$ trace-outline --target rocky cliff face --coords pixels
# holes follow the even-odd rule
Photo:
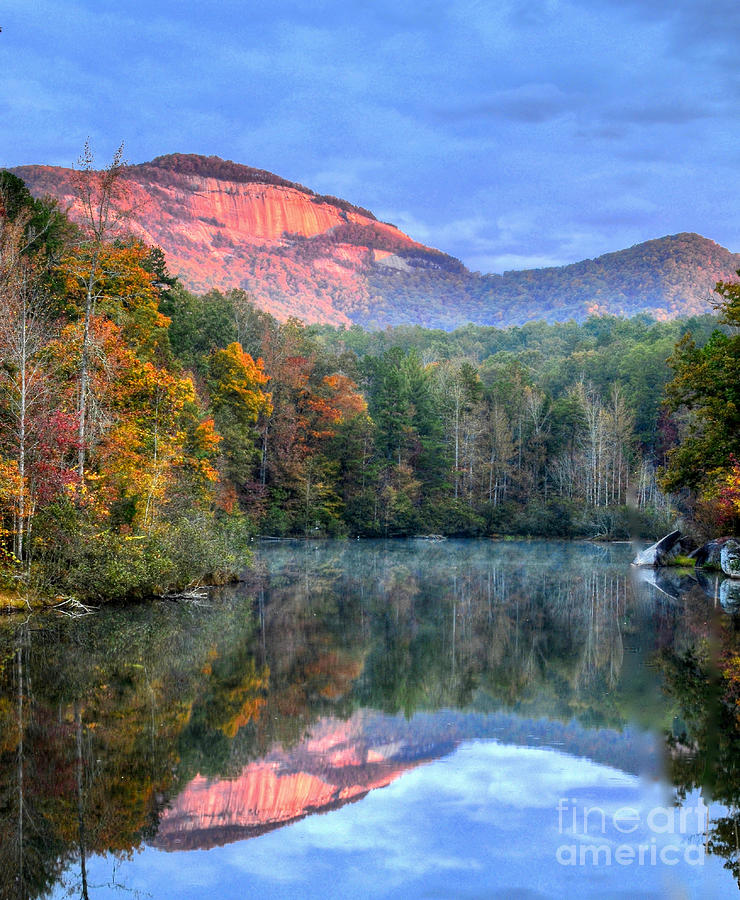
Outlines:
[[[351,310],[368,299],[367,270],[401,249],[425,252],[425,248],[391,225],[378,222],[370,213],[336,198],[320,196],[306,188],[268,173],[213,158],[174,155],[127,168],[124,181],[126,201],[134,212],[127,227],[146,242],[164,249],[171,272],[179,274],[188,288],[197,292],[238,287],[248,290],[259,304],[281,318],[296,314],[308,321],[351,324]],[[14,170],[37,196],[47,194],[56,198],[77,219],[81,211],[74,195],[72,170],[41,166],[23,166]]]
[[[449,328],[469,323],[505,326],[537,318],[554,321],[605,313],[628,315],[644,312],[663,318],[711,311],[709,298],[716,280],[734,280],[740,257],[701,236],[690,233],[661,238],[568,266],[491,275],[472,273],[452,257],[416,242],[394,226],[377,221],[371,212],[334,197],[323,196],[273,174],[211,157],[175,154],[127,168],[124,182],[134,214],[130,227],[143,240],[164,249],[170,268],[194,292],[242,287],[263,307],[281,319],[294,315],[311,322],[379,327],[404,323]],[[44,166],[25,166],[14,169],[35,195],[50,194],[77,216],[71,170]]]

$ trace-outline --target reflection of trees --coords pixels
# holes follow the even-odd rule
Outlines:
[[[451,541],[436,545],[410,541],[386,544],[313,546],[297,551],[302,563],[297,566],[295,544],[270,548],[269,557],[273,576],[267,591],[270,608],[288,573],[295,587],[290,589],[293,603],[303,582],[312,604],[325,604],[321,615],[340,602],[344,611],[343,627],[361,633],[365,666],[353,689],[355,702],[392,712],[476,704],[499,704],[567,718],[576,715],[592,723],[622,724],[636,705],[647,706],[639,696],[647,677],[639,681],[645,636],[655,633],[649,604],[636,609],[624,562],[609,563],[608,550],[561,544],[518,545],[513,559],[506,545]],[[632,645],[628,660],[630,694],[618,690],[625,663],[625,640]],[[294,627],[301,614],[294,608],[289,616]]]
[[[727,812],[709,822],[707,845],[709,852],[724,858],[726,866],[740,884],[740,618],[721,615],[710,600],[703,598],[697,605],[704,615],[704,633],[684,648],[663,648],[658,659],[665,675],[666,690],[677,700],[682,720],[681,726],[667,736],[669,771],[679,799],[683,799],[691,790],[702,789],[717,802],[727,807]],[[716,616],[707,615],[711,608]]]
[[[4,624],[0,633],[0,896],[38,897],[64,870],[84,896],[87,857],[98,852],[127,853],[156,832],[159,814],[169,798],[197,773],[230,777],[278,743],[287,748],[301,740],[320,716],[348,717],[358,706],[405,714],[448,707],[509,708],[530,714],[580,720],[587,724],[622,724],[639,705],[657,717],[645,695],[652,677],[641,664],[656,638],[652,607],[635,604],[620,557],[612,565],[604,549],[558,544],[515,545],[449,541],[443,543],[279,544],[262,553],[270,568],[251,585],[225,588],[207,609],[162,604],[101,613],[78,621],[36,618],[23,628]],[[662,633],[673,634],[681,629],[674,610],[660,618]]]
[[[0,895],[10,898],[23,898],[36,896],[48,890],[61,872],[59,856],[64,848],[64,842],[59,832],[60,816],[67,811],[59,808],[49,793],[55,784],[69,779],[69,765],[63,751],[64,745],[62,729],[51,724],[47,711],[38,709],[34,701],[34,684],[29,665],[30,631],[26,625],[19,629],[15,646],[1,648],[0,669],[8,688],[0,699]],[[43,755],[35,752],[40,736],[47,737]]]
[[[401,605],[393,594],[379,597],[376,614],[386,624],[378,655],[370,656],[371,683],[389,711],[469,704],[482,693],[509,706],[540,702],[544,694],[559,700],[561,715],[576,714],[582,704],[602,704],[600,687],[616,685],[623,661],[623,643],[620,616],[625,613],[626,587],[624,576],[598,577],[589,572],[554,575],[548,570],[533,578],[495,563],[447,574],[442,570],[426,578],[411,606],[405,596]],[[362,698],[379,706],[378,698],[366,693]]]
[[[123,615],[107,612],[78,622],[35,619],[20,628],[6,624],[0,632],[0,896],[23,898],[41,896],[69,865],[66,879],[72,878],[82,897],[88,895],[86,857],[97,852],[128,853],[156,829],[157,814],[166,794],[191,776],[180,761],[177,740],[197,703],[203,670],[213,652],[218,659],[230,640],[239,646],[252,631],[251,615],[237,628],[233,615],[205,617],[196,623],[189,611],[163,607],[134,609]],[[227,678],[215,728],[230,729],[235,712],[228,700],[234,686]]]

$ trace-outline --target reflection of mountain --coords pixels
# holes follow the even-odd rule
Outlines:
[[[443,755],[453,749],[455,744],[419,745],[401,740],[378,744],[363,730],[364,716],[358,713],[346,722],[329,719],[320,720],[306,739],[290,752],[277,747],[262,760],[248,764],[237,778],[230,780],[195,777],[161,816],[155,846],[169,850],[205,848],[255,836],[317,812],[325,812],[361,798],[375,788],[385,787],[405,771],[427,760]]]
[[[362,798],[372,790],[386,786],[408,770],[449,753],[464,740],[494,738],[510,744],[542,746],[603,762],[628,772],[656,767],[656,750],[653,740],[639,733],[584,729],[574,723],[565,724],[543,720],[531,720],[504,714],[482,715],[450,711],[416,716],[411,720],[362,711],[343,722],[330,718],[320,719],[301,743],[288,752],[278,746],[262,759],[247,765],[238,777],[231,779],[194,778],[162,814],[154,846],[167,850],[203,849],[257,836],[315,813],[326,812]]]
[[[451,753],[461,743],[479,740],[550,749],[635,773],[655,762],[655,747],[642,735],[619,730],[630,720],[649,728],[670,727],[674,714],[648,661],[656,648],[682,645],[705,633],[709,600],[702,595],[683,604],[650,587],[635,594],[628,572],[631,549],[557,542],[368,542],[283,542],[260,549],[260,569],[252,583],[223,588],[206,611],[167,603],[106,610],[80,620],[39,619],[19,628],[0,621],[0,897],[17,895],[14,879],[21,839],[28,896],[44,896],[48,887],[80,854],[78,815],[83,813],[85,853],[130,852],[147,839],[166,850],[208,847],[243,839],[352,802],[419,765]]]

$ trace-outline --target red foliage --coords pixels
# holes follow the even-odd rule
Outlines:
[[[60,410],[55,410],[48,413],[38,424],[40,434],[36,456],[31,468],[36,496],[41,505],[51,502],[70,488],[78,485],[79,479],[75,466],[78,447],[78,425],[76,416]]]

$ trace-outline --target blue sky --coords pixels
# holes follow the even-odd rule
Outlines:
[[[123,139],[130,163],[174,151],[213,154],[263,168],[367,207],[423,241],[460,257],[474,270],[493,271],[569,262],[674,232],[696,231],[740,251],[740,210],[736,201],[740,155],[740,4],[735,0],[443,0],[364,0],[273,0],[269,3],[204,0],[194,4],[162,0],[5,0],[0,9],[0,165],[74,163],[87,135],[102,163]]]

